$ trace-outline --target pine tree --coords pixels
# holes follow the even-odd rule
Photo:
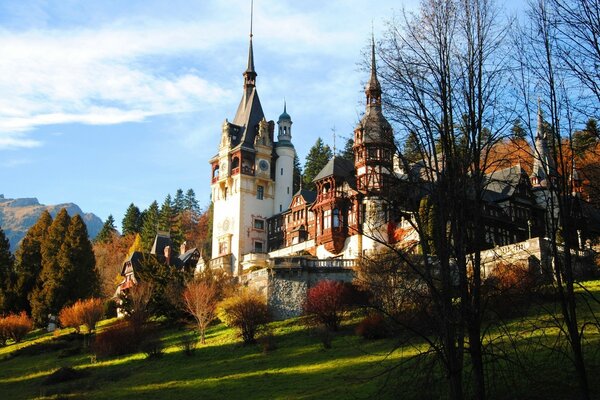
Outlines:
[[[2,229],[0,227],[0,313],[5,313],[9,304],[8,298],[10,297],[10,280],[14,273],[14,257],[10,250],[10,244]]]
[[[57,297],[62,289],[61,284],[61,268],[58,255],[65,240],[71,220],[71,219],[64,207],[59,212],[50,226],[47,234],[41,244],[42,265],[42,269],[31,296],[31,302],[32,316],[37,325],[42,325],[46,323],[48,313],[56,314],[59,311],[58,306]]]
[[[423,156],[421,146],[418,137],[416,133],[411,131],[406,139],[406,141],[404,142],[402,154],[409,163],[413,163],[421,160]]]
[[[351,137],[346,140],[346,142],[344,148],[340,156],[345,159],[353,163],[354,163],[354,150],[353,152],[354,141],[352,137]]]
[[[184,210],[185,206],[185,197],[182,189],[180,187],[176,192],[173,202],[173,210],[175,214],[181,213]]]
[[[118,234],[118,233],[114,224],[115,222],[113,216],[109,215],[102,228],[95,239],[96,242],[100,242],[105,243],[111,240],[113,236]]]
[[[302,179],[302,170],[300,164],[299,158],[296,153],[294,157],[293,166],[293,192],[295,193],[299,190],[300,186],[300,182]]]
[[[512,137],[512,139],[521,139],[525,140],[527,138],[527,134],[525,130],[522,126],[520,118],[517,118],[513,121],[513,125],[511,129]]]
[[[172,221],[174,216],[172,201],[170,194],[166,196],[166,197],[161,207],[159,215],[159,230],[170,232],[171,228]]]
[[[95,266],[95,260],[91,242],[89,241],[87,229],[85,223],[79,215],[75,215],[71,220],[65,240],[58,255],[59,263],[61,268],[59,278],[60,282],[61,292],[55,300],[56,309],[60,310],[63,306],[68,305],[80,299],[84,299],[98,294],[99,290],[99,278]]]
[[[124,236],[126,235],[140,233],[141,229],[142,221],[142,216],[138,207],[131,203],[126,211],[126,212],[122,221],[122,231]]]
[[[10,308],[14,311],[25,311],[31,315],[30,297],[35,287],[42,269],[42,262],[41,245],[44,240],[53,221],[49,212],[45,210],[34,225],[28,230],[19,247],[16,254],[15,278],[11,288],[13,303]]]
[[[304,167],[303,187],[314,191],[315,186],[312,181],[332,157],[332,152],[329,146],[324,144],[321,138],[318,138],[316,142],[309,151],[308,155],[307,155]]]
[[[194,190],[190,188],[188,190],[185,195],[184,202],[184,209],[192,211],[198,214],[200,213],[200,207],[198,202],[196,198]]]
[[[202,256],[205,262],[208,262],[212,257],[212,244],[213,222],[213,203],[211,202],[209,206],[205,212],[201,215],[198,223],[204,235],[201,239],[200,247]]]
[[[600,132],[597,125],[597,121],[592,118],[587,121],[586,126],[584,130],[578,131],[573,134],[573,149],[576,155],[581,157],[590,149],[594,147],[600,138]]]
[[[142,246],[145,251],[150,251],[152,245],[158,229],[159,223],[159,209],[158,204],[155,200],[144,212],[144,218],[141,230]]]

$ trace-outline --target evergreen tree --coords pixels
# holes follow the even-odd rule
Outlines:
[[[522,126],[520,118],[516,118],[513,122],[513,125],[511,129],[512,139],[521,139],[525,140],[527,138],[527,134],[525,130]]]
[[[198,214],[200,214],[200,207],[198,202],[196,198],[194,190],[190,188],[186,193],[184,199],[184,209],[192,211]]]
[[[315,186],[312,181],[332,157],[332,152],[329,146],[324,144],[321,138],[318,138],[316,142],[309,151],[308,155],[307,155],[304,167],[303,186],[307,189],[314,190]]]
[[[85,223],[79,215],[75,215],[71,220],[65,240],[58,255],[59,264],[61,269],[59,276],[61,290],[55,300],[55,309],[60,310],[63,306],[68,305],[80,299],[84,299],[98,294],[99,290],[99,277],[95,268],[95,260],[91,242],[89,241],[87,229]]]
[[[9,304],[8,300],[10,293],[10,286],[9,288],[10,279],[13,275],[14,271],[14,257],[10,250],[10,244],[2,229],[0,227],[0,313],[5,313]]]
[[[212,245],[213,223],[213,205],[212,201],[207,209],[200,217],[198,224],[202,229],[204,236],[202,237],[200,246],[201,250],[201,254],[205,262],[208,262],[212,257]]]
[[[422,159],[423,157],[422,151],[419,139],[417,135],[414,131],[411,131],[405,141],[403,147],[402,153],[404,157],[409,163],[413,163],[418,161]]]
[[[349,137],[346,142],[343,150],[340,156],[345,159],[353,163],[354,163],[354,150],[353,152],[354,141],[352,137]]]
[[[172,201],[170,194],[168,194],[165,199],[161,207],[159,215],[159,230],[170,232],[171,228],[171,224],[174,216]]]
[[[42,269],[42,262],[41,245],[44,240],[53,221],[49,212],[45,210],[41,215],[36,223],[28,230],[21,243],[16,253],[16,257],[15,276],[11,288],[13,303],[10,308],[14,311],[25,311],[31,315],[30,297],[35,287]]]
[[[299,190],[300,186],[300,182],[302,178],[302,170],[300,164],[299,158],[296,153],[294,157],[293,166],[293,192],[295,193]]]
[[[131,234],[135,234],[140,233],[141,229],[142,221],[142,216],[138,207],[131,203],[126,211],[126,212],[122,221],[122,231],[124,236]]]
[[[142,246],[145,251],[150,251],[152,245],[158,229],[159,223],[159,209],[158,204],[155,200],[144,212],[144,217],[143,224],[141,230]]]
[[[64,207],[59,212],[50,226],[47,234],[41,245],[42,265],[42,269],[31,296],[31,302],[32,316],[37,325],[41,325],[45,324],[49,313],[58,314],[58,299],[59,293],[62,289],[61,268],[58,255],[65,240],[71,220],[71,219]]]
[[[578,131],[573,134],[573,150],[577,156],[581,157],[589,150],[594,147],[600,138],[600,132],[598,129],[597,122],[594,118],[587,120],[586,126],[584,130]]]
[[[115,222],[113,216],[109,215],[102,228],[95,239],[96,242],[100,242],[105,243],[111,240],[113,236],[118,234],[118,233],[114,224]]]
[[[176,214],[181,213],[185,208],[185,197],[182,189],[180,187],[176,192],[173,202],[173,212]]]

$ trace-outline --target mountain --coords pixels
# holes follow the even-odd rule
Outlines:
[[[0,226],[4,231],[10,242],[13,253],[29,228],[36,222],[43,211],[48,210],[53,218],[62,208],[66,208],[69,215],[72,216],[79,214],[87,225],[88,232],[90,239],[94,239],[103,226],[103,221],[98,217],[92,213],[83,213],[79,206],[73,203],[67,203],[55,205],[46,205],[40,204],[37,198],[22,198],[14,199],[6,198],[0,193]]]

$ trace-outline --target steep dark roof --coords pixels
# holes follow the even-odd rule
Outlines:
[[[170,246],[172,247],[172,243],[171,241],[170,234],[166,232],[159,232],[156,236],[151,250],[151,254],[156,255],[164,255],[164,251],[165,247]]]
[[[258,131],[258,124],[264,117],[264,115],[257,91],[255,86],[247,86],[239,105],[233,121],[230,125],[230,129],[234,129],[234,133],[235,140],[232,136],[232,144],[234,147],[240,144],[245,147],[253,150],[255,137]],[[234,128],[238,128],[236,133]]]
[[[378,143],[393,144],[392,126],[391,126],[383,114],[380,106],[368,106],[365,114],[359,123],[358,128],[363,130],[363,143]]]
[[[295,196],[293,197],[300,195],[304,200],[306,204],[310,204],[314,202],[316,200],[317,194],[316,192],[306,189],[301,189],[293,195]]]
[[[184,253],[178,256],[178,258],[181,262],[183,264],[187,263],[191,258],[199,256],[199,252],[197,248],[193,248],[189,250],[188,250]]]
[[[520,165],[516,165],[496,171],[487,175],[486,174],[487,183],[483,195],[484,200],[491,202],[499,202],[513,197],[518,186],[526,181],[529,186],[528,177],[525,171]],[[518,200],[534,206],[536,202],[532,199],[527,200],[526,196],[520,196]]]
[[[354,171],[354,164],[350,161],[345,159],[338,156],[334,156],[316,176],[312,181],[315,182],[326,177],[333,176],[337,177],[346,178],[353,175]]]

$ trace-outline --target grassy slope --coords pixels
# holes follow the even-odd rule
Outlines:
[[[220,325],[210,328],[206,345],[198,348],[194,356],[185,356],[178,344],[191,333],[184,330],[166,329],[161,333],[166,352],[161,359],[147,360],[142,353],[93,362],[88,354],[82,353],[69,356],[60,350],[6,357],[18,348],[52,341],[53,335],[35,332],[24,343],[0,348],[0,395],[0,399],[59,398],[110,399],[269,399],[298,399],[397,398],[400,392],[403,398],[443,398],[443,384],[435,385],[441,378],[435,375],[427,377],[414,373],[422,367],[416,362],[428,362],[427,358],[416,361],[410,359],[422,346],[405,346],[390,354],[394,341],[365,341],[353,335],[351,326],[334,338],[332,349],[323,350],[318,338],[309,335],[296,319],[272,324],[277,349],[264,355],[260,346],[241,346],[232,330]],[[573,394],[572,375],[568,360],[558,352],[547,350],[559,332],[554,328],[537,329],[551,322],[544,307],[539,307],[526,318],[511,321],[507,329],[519,350],[519,359],[513,355],[506,341],[494,350],[495,354],[506,355],[510,362],[501,357],[489,360],[489,376],[500,384],[491,388],[495,398],[571,398]],[[88,370],[89,376],[78,380],[50,386],[41,384],[45,377],[60,366],[70,366]],[[595,352],[599,347],[597,330],[590,329],[586,349],[590,364],[589,376],[596,376],[599,358]],[[376,375],[392,365],[402,365],[390,374]],[[600,282],[592,282],[587,287],[600,295]],[[497,337],[499,330],[490,332],[490,338]],[[598,384],[594,383],[594,393],[600,393]],[[489,348],[496,346],[495,341],[490,339]],[[600,314],[600,306],[594,305],[595,310]],[[582,314],[590,314],[582,307]]]

